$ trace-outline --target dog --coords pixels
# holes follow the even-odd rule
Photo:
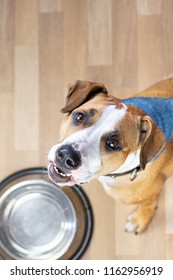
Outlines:
[[[77,80],[68,87],[68,94],[66,99],[66,103],[61,112],[65,114],[60,131],[60,142],[51,148],[48,155],[48,173],[51,179],[59,186],[71,186],[75,184],[82,184],[87,183],[97,177],[108,194],[124,203],[137,205],[137,208],[128,217],[125,226],[125,230],[136,234],[144,231],[147,227],[152,219],[156,209],[160,192],[166,180],[173,172],[173,78],[162,81],[139,93],[127,99],[120,99],[108,94],[106,87],[101,83]]]

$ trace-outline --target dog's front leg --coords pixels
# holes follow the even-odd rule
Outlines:
[[[125,229],[127,232],[131,232],[137,234],[143,232],[147,227],[151,221],[155,213],[156,207],[157,209],[157,204],[158,198],[155,199],[151,201],[148,201],[144,203],[139,204],[135,210],[128,216],[127,221],[125,225]]]

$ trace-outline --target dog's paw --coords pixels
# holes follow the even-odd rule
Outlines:
[[[142,232],[146,229],[152,218],[154,214],[155,210],[155,209],[148,207],[141,207],[136,209],[133,213],[128,216],[127,221],[125,225],[125,231],[137,234]]]
[[[137,231],[138,225],[133,222],[133,218],[131,217],[134,215],[129,215],[127,218],[127,220],[125,226],[125,231],[137,234],[138,232]]]

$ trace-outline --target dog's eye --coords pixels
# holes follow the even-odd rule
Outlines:
[[[119,148],[120,148],[120,147],[119,143],[117,139],[109,139],[111,140],[107,140],[106,145],[107,143],[107,146],[113,150],[115,150]]]
[[[84,113],[80,112],[76,113],[74,116],[74,120],[76,124],[81,124],[84,120],[85,116]]]

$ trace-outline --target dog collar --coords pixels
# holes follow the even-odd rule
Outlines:
[[[105,176],[109,177],[114,178],[127,175],[130,174],[131,174],[130,180],[132,181],[136,179],[139,174],[141,170],[141,166],[139,164],[138,166],[130,170],[123,173],[118,173],[106,174]]]

